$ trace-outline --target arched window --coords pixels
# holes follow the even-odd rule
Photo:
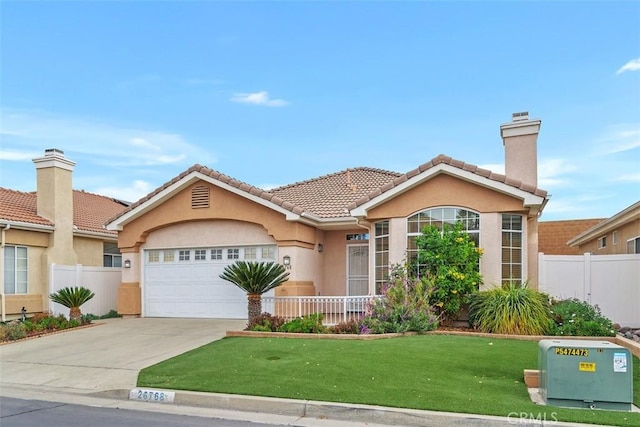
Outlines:
[[[466,209],[451,207],[439,207],[429,209],[416,213],[407,219],[407,261],[410,265],[414,264],[417,258],[418,250],[416,243],[416,237],[420,235],[425,226],[434,225],[442,230],[444,224],[448,224],[453,225],[457,223],[461,223],[464,229],[479,248],[480,244],[479,240],[480,230],[480,214]],[[417,265],[419,275],[419,267]]]

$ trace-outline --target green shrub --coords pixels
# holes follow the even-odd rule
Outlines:
[[[31,332],[36,330],[37,324],[33,323],[31,320],[26,320],[21,323],[24,325],[26,332]]]
[[[72,319],[74,320],[70,320],[68,324],[68,328],[73,328],[77,327],[81,325],[81,321],[76,319]]]
[[[16,320],[17,321],[12,321],[5,324],[5,329],[4,333],[5,337],[4,339],[9,341],[21,339],[27,337],[27,330],[23,323]]]
[[[328,328],[323,325],[323,313],[314,313],[300,317],[299,317],[285,323],[277,329],[279,332],[300,333],[324,333],[328,332]]]
[[[586,302],[574,298],[560,301],[554,301],[551,308],[554,324],[550,333],[554,335],[581,336],[615,336],[616,333],[611,320],[602,315],[600,309],[597,305],[593,306]]]
[[[121,318],[122,316],[116,310],[112,309],[107,313],[99,317],[99,319],[100,319]]]
[[[536,335],[544,335],[552,329],[553,322],[551,316],[549,305],[549,299],[547,295],[528,288],[525,282],[521,285],[515,284],[508,284],[503,287],[480,292],[472,296],[469,311],[471,325],[483,332],[505,334]]]
[[[436,329],[438,324],[438,317],[434,314],[430,304],[430,299],[433,283],[426,277],[418,279],[408,277],[406,266],[395,265],[392,269],[389,282],[382,287],[382,298],[374,300],[367,304],[366,312],[361,324],[360,333],[401,333],[411,331],[420,333],[431,330]]]
[[[413,266],[412,270],[420,276],[427,276],[432,278],[435,285],[430,296],[430,304],[435,307],[443,321],[448,322],[455,320],[458,316],[461,307],[469,303],[471,295],[477,292],[482,282],[482,277],[479,272],[479,261],[482,255],[482,250],[476,247],[474,242],[464,230],[461,223],[457,223],[453,226],[445,223],[442,230],[433,225],[424,228],[421,235],[416,238],[416,244],[418,248],[418,266]]]
[[[285,319],[281,317],[272,315],[269,313],[265,312],[251,320],[247,326],[246,330],[253,331],[271,332],[275,332],[285,323]]]
[[[345,322],[341,322],[335,325],[331,328],[331,332],[338,334],[360,334],[360,324],[357,320],[351,319]]]

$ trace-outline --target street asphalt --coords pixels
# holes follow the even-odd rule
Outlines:
[[[142,410],[175,414],[194,415],[284,425],[309,426],[369,426],[384,425],[413,426],[534,426],[547,425],[578,426],[582,424],[553,422],[552,409],[541,406],[540,414],[512,414],[502,417],[437,412],[375,406],[223,394],[176,391],[174,403],[143,402],[129,399],[130,391],[135,388],[138,374],[141,369],[223,337],[227,330],[242,330],[246,323],[240,320],[144,318],[99,320],[91,327],[0,345],[0,396],[74,404]],[[548,420],[540,422],[535,417]]]

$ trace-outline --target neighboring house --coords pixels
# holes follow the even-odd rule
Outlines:
[[[600,222],[583,232],[568,240],[567,245],[575,248],[579,254],[590,253],[595,255],[614,254],[640,254],[640,200],[615,215],[605,220]]]
[[[528,119],[528,113],[516,113],[512,122],[500,126],[505,152],[506,176],[441,155],[404,174],[363,167],[355,168],[266,191],[234,179],[203,166],[195,165],[143,198],[109,221],[107,228],[118,232],[118,245],[123,254],[124,266],[118,298],[119,314],[155,317],[205,317],[246,318],[246,298],[240,290],[218,277],[226,266],[238,260],[278,261],[290,269],[289,281],[275,290],[275,296],[344,295],[364,295],[377,293],[385,280],[391,266],[416,257],[415,239],[425,225],[460,222],[484,251],[480,269],[487,287],[511,280],[528,280],[537,287],[538,218],[547,201],[547,193],[537,188],[537,138],[541,121]]]
[[[117,245],[117,233],[104,229],[105,221],[127,208],[127,204],[110,198],[81,191],[72,190],[72,173],[75,163],[65,158],[61,150],[46,150],[43,157],[34,159],[37,177],[37,192],[23,192],[0,188],[0,228],[1,232],[0,275],[0,292],[2,317],[20,315],[23,306],[29,314],[48,309],[48,271],[51,264],[119,267],[121,258]]]
[[[582,255],[578,248],[569,246],[567,241],[604,220],[604,218],[598,218],[596,219],[561,220],[555,221],[540,221],[538,227],[538,251],[547,255]]]

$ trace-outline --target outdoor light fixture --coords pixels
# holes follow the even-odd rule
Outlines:
[[[291,267],[291,259],[289,255],[285,255],[283,258],[283,265],[286,267],[284,268],[290,269]]]
[[[124,268],[131,268],[131,261],[128,259],[127,258],[124,262]]]
[[[322,243],[318,243],[318,244],[317,248],[318,252],[323,252],[324,248]]]

